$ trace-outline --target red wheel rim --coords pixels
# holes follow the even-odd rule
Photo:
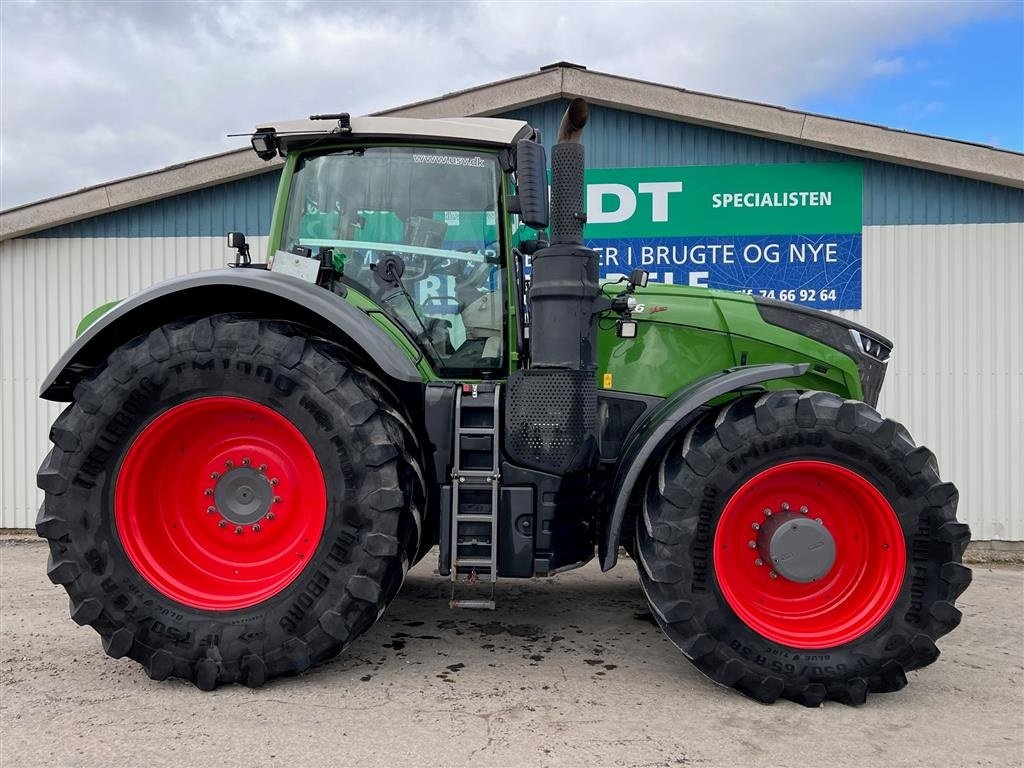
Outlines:
[[[281,414],[254,401],[233,397],[203,397],[172,407],[149,423],[128,449],[116,480],[113,515],[120,540],[132,564],[153,588],[175,601],[202,610],[232,610],[246,608],[266,600],[293,582],[315,551],[322,536],[326,514],[326,488],[323,474],[312,447],[298,429]]]
[[[751,478],[727,501],[714,536],[714,566],[719,588],[731,608],[748,627],[771,641],[802,649],[820,649],[841,646],[868,632],[882,620],[897,599],[905,575],[906,555],[903,532],[892,506],[870,481],[843,466],[821,461],[794,461],[770,467]],[[759,531],[772,516],[785,515],[774,523],[799,517],[821,522],[835,543],[834,563],[814,581],[800,583],[777,574]]]

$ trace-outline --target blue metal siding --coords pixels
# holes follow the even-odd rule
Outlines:
[[[188,193],[172,196],[35,233],[28,237],[63,238],[88,237],[155,237],[222,236],[231,231],[240,231],[252,237],[268,234],[281,170],[275,169],[266,173]]]
[[[849,155],[593,105],[587,134],[588,164],[594,167],[625,167],[833,162],[852,159]],[[258,176],[168,198],[36,233],[33,238],[220,236],[234,229],[251,236],[268,235],[280,171],[275,170]],[[862,160],[864,171],[863,225],[1008,223],[1024,221],[1024,190],[870,160]],[[510,112],[501,116],[525,120],[541,130],[546,145],[552,143],[567,102],[559,99]]]
[[[749,164],[766,163],[830,162],[848,160],[847,156],[786,143],[594,105],[584,137],[588,155],[587,162],[591,167],[628,167]],[[556,138],[558,126],[568,102],[563,100],[543,103],[501,115],[510,118],[525,120],[541,131],[544,142],[549,148]]]

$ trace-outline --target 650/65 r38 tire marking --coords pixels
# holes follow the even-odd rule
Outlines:
[[[191,607],[210,610],[232,610],[253,606],[283,590],[299,575],[321,540],[325,521],[326,489],[322,471],[312,447],[294,425],[274,410],[253,401],[234,397],[203,397],[172,407],[153,420],[132,443],[120,467],[115,491],[114,512],[120,541],[133,565],[148,582],[166,596]]]

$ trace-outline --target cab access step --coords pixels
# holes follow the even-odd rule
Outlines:
[[[452,585],[451,608],[495,609],[494,586],[498,577],[498,531],[500,484],[500,385],[493,383],[476,384],[463,384],[456,394],[453,466],[450,489],[444,494],[441,527],[439,574],[450,575]],[[459,597],[460,583],[464,587],[480,587],[487,584],[487,596]]]

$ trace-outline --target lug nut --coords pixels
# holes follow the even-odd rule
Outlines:
[[[273,512],[268,512],[265,516],[267,520],[274,520],[276,516]]]
[[[273,503],[281,503],[282,499],[280,496],[275,495],[273,498]]]
[[[800,507],[800,513],[806,515],[809,511],[807,506],[806,505]]]
[[[749,541],[748,542],[748,547],[751,549],[756,549],[757,545],[755,541],[751,540]]]
[[[817,519],[816,517],[816,522],[820,524],[823,524],[823,522],[822,518],[818,517]]]
[[[235,531],[236,534],[240,534],[243,532],[243,528],[240,526],[236,526]]]
[[[262,472],[264,472],[268,469],[268,465],[264,463],[259,465],[258,470]]]
[[[271,486],[277,486],[279,482],[279,480],[275,477],[269,480]]]
[[[764,516],[769,517],[771,517],[773,513],[771,509],[770,508],[766,508],[763,512]]]
[[[204,495],[209,497],[209,496],[213,496],[214,492],[212,488],[206,488],[204,491]]]
[[[229,469],[233,469],[234,465],[233,461],[229,460],[225,460],[225,466]]]
[[[754,562],[756,566],[760,567],[764,565],[764,560],[760,558],[756,558]]]
[[[227,523],[227,521],[223,519],[221,519],[218,523],[218,527],[222,528],[226,527]]]
[[[259,533],[262,527],[258,524],[254,524],[251,529],[253,533]]]
[[[778,578],[778,574],[774,571],[773,570],[769,572],[769,575],[771,579],[776,579]]]
[[[215,471],[211,472],[210,478],[215,480],[219,478],[221,474]]]
[[[207,507],[207,510],[206,510],[208,514],[212,514],[216,512],[216,507],[211,505]]]
[[[251,463],[251,459],[248,457],[244,457],[242,460],[242,464],[245,466],[249,466]]]
[[[752,529],[756,531],[760,529],[760,527],[759,523],[755,522],[753,523],[752,524]]]
[[[787,502],[783,502],[781,506],[781,510],[785,512],[785,511],[789,511],[790,507],[790,506]]]

